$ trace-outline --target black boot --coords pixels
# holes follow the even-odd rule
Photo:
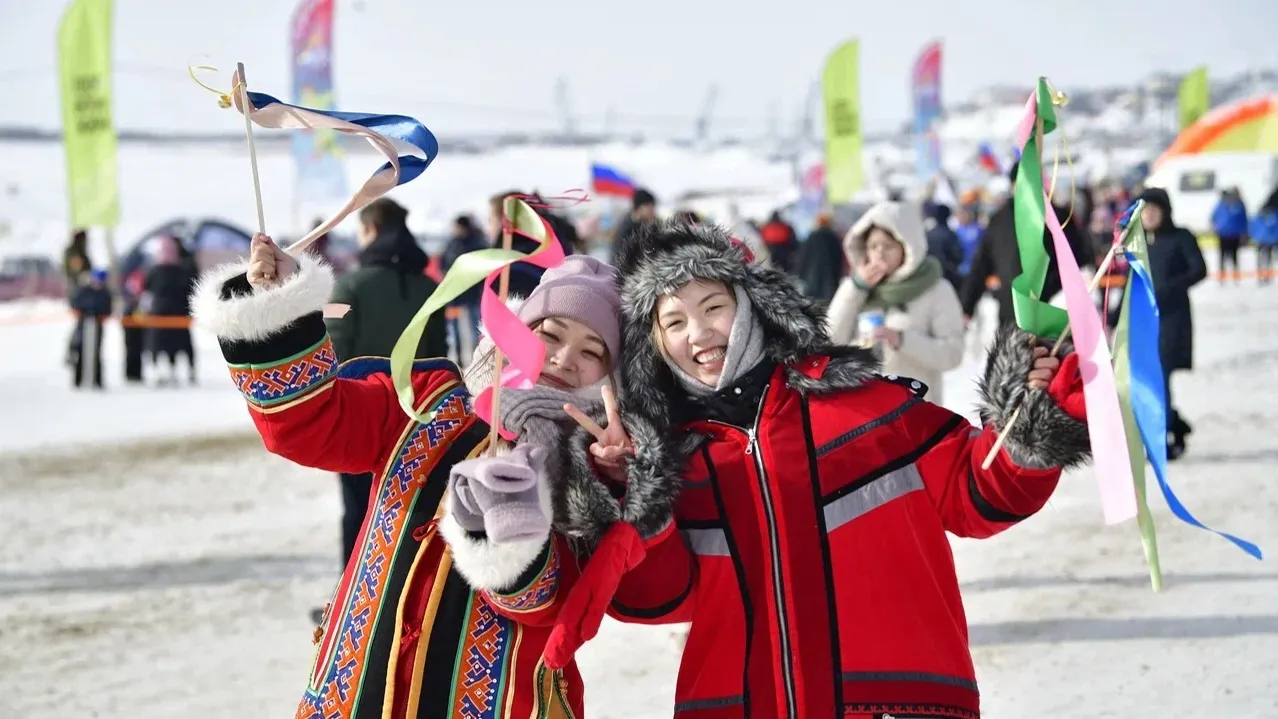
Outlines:
[[[1179,459],[1184,453],[1186,448],[1185,439],[1185,435],[1177,426],[1170,434],[1170,438],[1167,445],[1167,457],[1169,461],[1174,461]]]

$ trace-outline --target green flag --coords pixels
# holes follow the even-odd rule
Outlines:
[[[1209,82],[1206,66],[1200,66],[1185,76],[1180,85],[1178,93],[1179,118],[1181,131],[1191,126],[1207,113],[1210,108],[1210,95]]]
[[[63,136],[67,165],[67,185],[71,224],[76,227],[113,227],[118,224],[119,200],[117,181],[117,138],[112,115],[111,59],[112,0],[75,0],[64,14],[58,33],[59,67],[63,123]]]
[[[825,126],[826,137],[825,170],[827,198],[831,205],[849,202],[862,185],[862,145],[861,112],[859,99],[859,40],[851,40],[841,45],[831,53],[824,68],[822,82],[826,121]]]

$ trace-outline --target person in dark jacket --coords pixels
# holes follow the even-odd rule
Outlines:
[[[331,301],[350,306],[344,316],[325,320],[339,363],[358,357],[387,357],[407,325],[438,286],[424,273],[429,260],[406,225],[407,210],[390,198],[381,198],[366,206],[359,214],[360,228],[358,238],[361,249],[358,268],[344,275],[337,281]],[[372,474],[340,474],[344,511],[342,522],[343,559],[349,561],[368,507]],[[448,356],[446,319],[438,313],[429,320],[415,355],[419,359]]]
[[[144,268],[138,267],[123,278],[121,296],[122,337],[125,353],[124,373],[126,382],[130,384],[143,384],[145,380],[143,371],[146,340],[146,329],[133,321],[142,315],[140,307],[146,273]]]
[[[1015,318],[1011,295],[1011,281],[1023,272],[1015,230],[1013,198],[1009,198],[990,218],[972,263],[971,271],[963,281],[959,296],[964,316],[970,319],[978,302],[987,290],[987,279],[996,277],[996,284],[992,292],[1000,306],[999,325],[1015,324]],[[1089,235],[1069,213],[1053,206],[1063,225],[1064,233],[1079,267],[1096,265],[1095,249]],[[1061,289],[1058,273],[1055,248],[1049,233],[1045,228],[1043,240],[1049,259],[1049,266],[1040,299],[1046,302],[1051,300]],[[1019,164],[1014,164],[1010,172],[1010,179],[1014,186]]]
[[[476,285],[465,292],[450,304],[450,308],[461,312],[461,316],[449,319],[448,324],[460,365],[465,365],[470,356],[465,348],[472,348],[477,344],[480,313],[481,285]],[[441,270],[445,275],[461,255],[489,247],[485,237],[474,225],[472,218],[468,215],[461,215],[454,219],[452,235],[441,259]]]
[[[151,356],[157,379],[157,386],[177,386],[177,356],[186,355],[190,384],[196,384],[196,367],[191,332],[186,322],[190,315],[190,295],[195,285],[196,275],[191,262],[183,252],[179,240],[163,235],[159,240],[155,262],[144,277],[140,307],[144,315],[154,324],[145,330],[145,345]],[[162,370],[161,356],[166,357],[169,369],[167,374]]]
[[[1160,316],[1159,336],[1160,354],[1164,370],[1169,439],[1168,444],[1168,459],[1176,459],[1184,453],[1186,436],[1192,432],[1192,427],[1182,418],[1172,402],[1171,375],[1175,370],[1192,370],[1193,348],[1193,325],[1189,289],[1207,277],[1207,268],[1196,238],[1190,231],[1174,224],[1170,201],[1165,189],[1151,188],[1144,191],[1139,198],[1145,202],[1141,215],[1142,222],[1149,236],[1149,264]]]
[[[65,281],[65,295],[69,305],[73,302],[76,295],[87,278],[92,267],[87,252],[87,232],[82,229],[77,229],[73,233],[63,253],[63,273]],[[66,362],[69,366],[74,363],[73,335],[67,342]]]
[[[963,253],[963,260],[959,267],[959,276],[965,279],[970,272],[972,264],[984,230],[977,217],[977,213],[972,206],[963,206],[958,209],[958,222],[955,232]],[[961,288],[961,285],[956,290]]]
[[[513,195],[525,198],[533,208],[550,226],[562,246],[565,255],[576,254],[581,243],[576,229],[572,223],[548,208],[547,202],[534,193],[528,196],[514,190],[491,196],[488,225],[493,248],[502,248],[503,205],[506,197]],[[508,296],[528,297],[540,282],[543,270],[528,263],[518,262],[510,267],[508,291]],[[519,233],[512,236],[512,250],[524,253],[531,253],[536,249],[538,242]],[[499,285],[494,281],[494,291]]]
[[[643,188],[637,188],[632,198],[632,210],[619,223],[613,234],[613,244],[612,257],[620,257],[625,248],[634,241],[643,227],[656,220],[656,199],[652,192]]]
[[[823,212],[817,216],[815,228],[800,248],[795,270],[806,295],[826,303],[832,299],[844,274],[844,256],[841,239],[834,231],[832,218],[829,212]]]
[[[91,265],[87,252],[87,232],[82,229],[78,229],[73,232],[70,240],[63,253],[63,271],[66,282],[66,295],[69,302],[73,299],[91,270]]]
[[[778,211],[773,211],[768,220],[759,231],[769,252],[771,262],[773,267],[788,273],[793,271],[794,258],[797,253],[799,243],[793,227],[783,219]]]
[[[89,372],[91,372],[92,384],[97,389],[103,389],[101,354],[104,319],[110,315],[112,310],[112,298],[106,286],[107,272],[103,270],[91,270],[86,266],[85,276],[86,282],[78,287],[71,301],[71,307],[77,318],[77,324],[71,340],[71,353],[74,387],[83,387],[90,381]]]
[[[928,255],[934,257],[941,263],[942,275],[957,292],[962,284],[962,275],[960,269],[965,259],[963,247],[958,236],[950,226],[951,208],[943,204],[932,202],[928,202],[923,205],[925,231],[927,240]]]
[[[1230,278],[1237,284],[1242,279],[1238,259],[1238,251],[1247,234],[1248,226],[1247,212],[1238,188],[1228,188],[1222,192],[1218,203],[1212,212],[1211,221],[1218,240],[1220,257],[1219,276],[1222,285]]]

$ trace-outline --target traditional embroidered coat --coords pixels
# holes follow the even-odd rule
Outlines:
[[[418,412],[435,412],[429,423],[414,422],[398,407],[386,358],[356,358],[339,365],[320,313],[334,286],[331,270],[314,257],[302,256],[298,272],[270,291],[256,291],[247,283],[245,263],[219,268],[204,276],[192,299],[196,321],[216,333],[234,382],[244,396],[267,450],[301,464],[333,472],[374,473],[376,479],[360,542],[334,592],[320,630],[309,678],[296,714],[297,719],[363,719],[579,717],[582,711],[581,681],[574,664],[558,675],[546,670],[540,659],[549,626],[538,626],[535,615],[555,602],[561,578],[568,582],[577,566],[561,542],[529,544],[512,559],[528,567],[506,590],[476,594],[453,567],[451,551],[439,535],[437,523],[451,465],[484,451],[489,427],[470,411],[470,394],[455,366],[446,360],[416,361],[411,375]],[[533,621],[512,621],[523,614]]]

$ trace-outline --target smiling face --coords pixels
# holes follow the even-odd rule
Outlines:
[[[580,321],[564,317],[548,317],[533,329],[546,346],[546,359],[537,384],[563,390],[572,390],[590,386],[602,380],[609,373],[609,359],[606,345],[600,336]]]
[[[715,387],[723,370],[729,338],[737,306],[733,293],[724,284],[694,280],[672,294],[662,296],[657,304],[656,331],[660,339],[661,349],[683,372],[710,387]]]

